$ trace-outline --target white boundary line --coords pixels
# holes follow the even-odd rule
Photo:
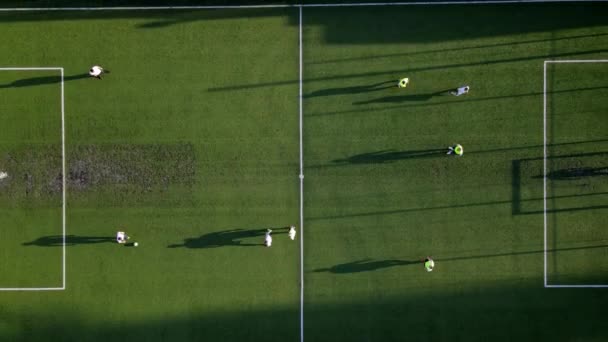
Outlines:
[[[549,60],[545,61],[545,64],[554,63],[604,63],[608,62],[608,59],[600,59],[596,60]]]
[[[65,119],[64,82],[64,69],[61,67],[2,67],[0,71],[60,71],[60,77],[61,81],[60,85],[61,101],[61,126],[62,148],[62,243],[62,287],[32,287],[22,288],[18,287],[10,288],[0,288],[0,291],[60,291],[65,290],[66,286],[66,176],[65,172],[66,168],[65,151],[65,127],[64,123]]]
[[[562,284],[548,284],[547,263],[547,183],[546,178],[547,172],[547,113],[547,65],[551,63],[608,63],[608,59],[602,59],[598,60],[548,60],[544,61],[543,70],[543,175],[543,202],[544,208],[543,212],[544,222],[544,288],[608,288],[608,284],[587,285],[583,284],[572,285]]]
[[[547,135],[546,131],[547,121],[546,122],[547,114],[547,102],[546,91],[547,65],[547,61],[545,61],[543,67],[543,176],[543,211],[544,233],[544,287],[547,287],[548,283],[547,272],[547,188],[546,184],[547,166]]]
[[[0,288],[0,291],[6,291],[4,292],[13,291],[62,291],[66,289],[63,287],[40,287],[38,288],[30,287],[28,288]]]
[[[302,95],[303,89],[302,85],[303,71],[303,44],[302,40],[303,10],[301,5],[299,8],[299,160],[300,168],[299,172],[300,188],[300,341],[304,342],[304,240],[303,236],[304,230],[304,222],[303,207],[304,203],[303,188],[304,177],[303,168],[303,110]]]
[[[608,285],[547,285],[546,288],[607,288],[608,286]]]
[[[0,71],[22,71],[41,70],[48,70],[46,71],[52,70],[61,71],[64,69],[61,67],[2,67],[1,66]]]
[[[531,3],[582,3],[605,2],[608,0],[503,0],[490,0],[486,1],[480,0],[472,1],[435,1],[413,2],[390,2],[368,3],[329,3],[325,4],[321,3],[315,4],[285,4],[263,5],[235,5],[215,6],[211,5],[207,6],[145,6],[139,7],[135,6],[115,7],[50,7],[46,8],[42,7],[22,8],[0,8],[0,12],[13,12],[17,11],[24,12],[47,11],[119,11],[138,10],[142,11],[149,10],[181,10],[204,9],[255,9],[309,7],[361,7],[382,6],[443,5],[473,5],[496,4]]]
[[[62,229],[63,237],[62,241],[63,243],[62,250],[62,268],[63,272],[62,277],[62,289],[66,289],[66,275],[67,271],[66,264],[66,169],[65,136],[65,111],[64,88],[64,70],[65,69],[61,68],[61,120],[62,142]]]

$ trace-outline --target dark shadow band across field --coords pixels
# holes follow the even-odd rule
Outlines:
[[[357,341],[362,336],[373,336],[375,341],[401,341],[405,339],[415,341],[443,340],[456,341],[529,341],[532,334],[535,341],[604,341],[608,336],[608,328],[604,323],[608,318],[605,307],[608,302],[608,294],[602,289],[572,289],[550,290],[542,288],[542,278],[531,278],[517,281],[507,280],[491,283],[480,283],[470,289],[454,282],[450,288],[407,290],[398,295],[343,298],[325,301],[313,296],[307,297],[304,307],[306,341]],[[144,319],[109,320],[102,322],[91,319],[92,315],[82,306],[68,305],[52,311],[19,312],[11,316],[17,321],[35,321],[28,329],[10,329],[3,335],[7,341],[24,341],[71,342],[82,341],[82,335],[89,341],[142,341],[151,342],[189,340],[194,341],[256,341],[279,342],[299,340],[299,307],[266,307],[258,306],[246,310],[229,308],[217,313],[210,313],[203,310],[170,314],[164,313]]]

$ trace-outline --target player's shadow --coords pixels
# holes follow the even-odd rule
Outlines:
[[[574,180],[589,177],[604,176],[608,176],[608,167],[599,167],[595,168],[585,167],[579,168],[571,168],[558,170],[547,173],[547,178],[553,180]],[[543,178],[543,175],[537,175],[532,178]]]
[[[326,96],[339,95],[354,94],[365,93],[369,92],[378,91],[391,88],[397,89],[397,84],[398,80],[389,80],[391,81],[386,81],[369,85],[347,87],[331,88],[319,90],[303,96],[304,98],[308,98]]]
[[[5,88],[15,88],[32,86],[52,84],[59,83],[61,82],[61,76],[57,75],[53,75],[51,76],[45,76],[28,78],[17,80],[11,83],[0,85],[0,89]],[[63,80],[65,81],[76,80],[85,78],[90,77],[87,73],[68,76],[64,76]]]
[[[360,154],[351,156],[347,158],[333,160],[334,163],[339,164],[376,164],[394,162],[399,160],[417,158],[422,158],[435,157],[446,154],[447,148],[443,149],[430,149],[424,150],[402,151],[385,150],[381,151]]]
[[[398,266],[402,266],[416,264],[420,264],[423,262],[419,260],[401,260],[395,259],[379,260],[363,259],[357,261],[341,264],[335,265],[329,268],[325,268],[315,269],[314,272],[326,272],[339,274],[352,273],[364,272],[393,267]]]
[[[169,245],[168,248],[176,248],[180,247],[191,248],[213,248],[231,246],[245,247],[254,246],[264,246],[263,239],[266,233],[267,227],[262,229],[235,229],[209,233],[193,238],[186,238],[183,243]],[[288,228],[272,228],[272,235],[287,233]]]
[[[456,90],[453,88],[448,89],[431,93],[416,94],[406,95],[399,95],[389,96],[363,101],[353,102],[353,105],[362,105],[378,103],[396,103],[412,101],[427,101],[434,97],[439,96],[446,96],[450,95],[450,92]]]
[[[72,246],[82,244],[92,244],[107,243],[116,242],[116,239],[113,237],[101,236],[87,236],[65,235],[65,242],[66,246]],[[51,236],[47,236],[41,237],[33,241],[29,242],[23,243],[23,245],[27,246],[56,247],[63,246],[63,235],[53,235]]]

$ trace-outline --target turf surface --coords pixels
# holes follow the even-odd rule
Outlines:
[[[303,13],[304,203],[304,328],[305,341],[411,341],[564,340],[599,341],[608,338],[605,289],[543,289],[543,61],[549,59],[600,59],[608,52],[606,4],[556,5],[446,6],[354,8],[306,8]],[[0,45],[11,49],[0,57],[0,66],[62,66],[65,71],[67,190],[67,286],[64,292],[0,292],[0,339],[14,341],[244,341],[299,341],[299,243],[289,241],[282,227],[299,222],[298,57],[298,9],[192,11],[1,13]],[[608,284],[608,237],[602,228],[606,215],[607,64],[554,65],[547,68],[547,248],[548,284]],[[0,183],[2,268],[1,287],[61,286],[61,187],[57,183],[61,167],[60,84],[54,72],[0,72],[0,106],[5,123],[0,126],[0,166],[11,175]],[[123,228],[140,247],[122,247],[113,242],[113,235]],[[96,62],[112,71],[99,81],[82,76]],[[459,98],[445,94],[447,89],[469,83],[472,92]],[[274,248],[260,247],[265,228],[275,228]],[[430,255],[436,259],[436,271],[427,274],[419,260]],[[448,144],[463,144],[464,157],[446,156]],[[401,76],[412,81],[404,91],[394,86]]]
[[[602,340],[608,333],[601,322],[607,293],[601,289],[543,289],[543,62],[547,59],[605,59],[608,46],[606,21],[599,25],[595,14],[606,13],[606,6],[517,6],[472,6],[347,9],[307,9],[305,19],[305,80],[306,232],[305,247],[306,283],[305,312],[307,340],[442,341],[536,340]],[[548,276],[549,284],[608,284],[606,265],[608,238],[603,228],[606,214],[606,72],[608,64],[560,65],[548,68],[550,172],[574,168],[597,173],[566,180],[549,179],[548,189]],[[467,84],[472,87],[469,95],[458,97],[446,95],[444,90]],[[446,155],[447,145],[462,143],[465,152],[462,158]],[[425,273],[420,260],[429,255],[436,259],[435,272]],[[411,82],[405,90],[396,88],[397,79],[408,76]],[[573,151],[595,154],[588,157],[578,155],[556,162]]]

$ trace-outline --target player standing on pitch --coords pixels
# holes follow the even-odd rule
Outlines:
[[[105,73],[110,71],[106,71],[100,66],[96,65],[92,67],[91,68],[89,71],[89,75],[94,78],[100,79],[100,80],[102,79],[101,76],[104,72]]]
[[[268,229],[265,235],[265,246],[267,247],[271,247],[272,243],[272,235],[271,237],[272,230],[270,229]]]
[[[432,272],[434,267],[434,262],[432,258],[430,257],[426,257],[424,260],[424,266],[427,272]]]
[[[288,233],[291,240],[295,240],[296,235],[296,231],[295,226],[290,226],[289,232]]]

